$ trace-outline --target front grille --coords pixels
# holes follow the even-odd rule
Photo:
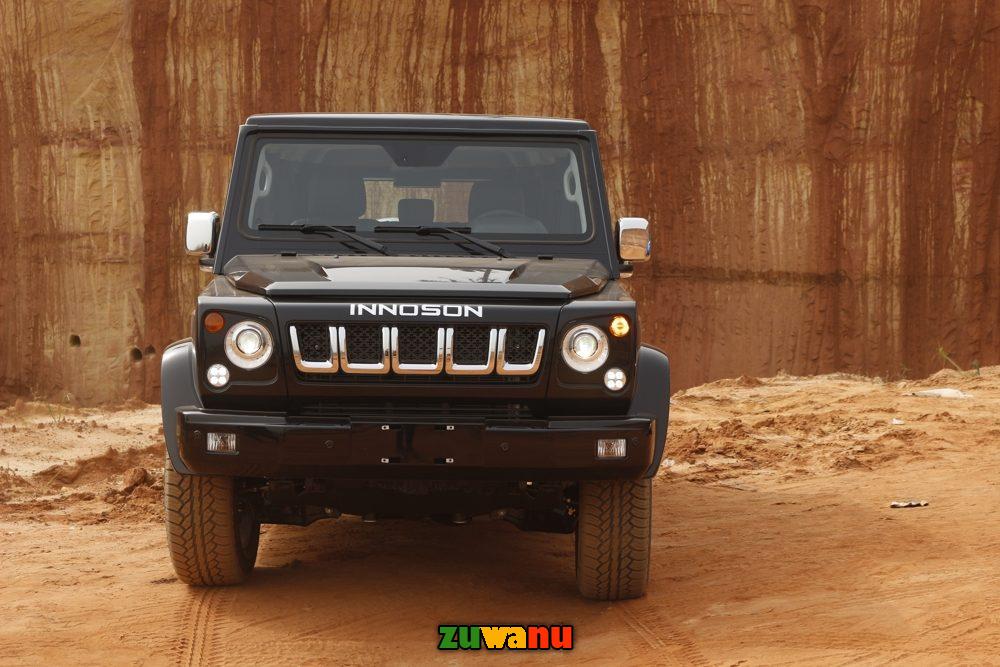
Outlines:
[[[487,384],[508,385],[525,385],[533,383],[537,379],[535,376],[499,375],[495,373],[484,375],[450,375],[444,372],[437,374],[368,374],[346,375],[342,372],[335,373],[310,372],[306,373],[299,370],[298,377],[305,381],[320,383],[339,383],[383,385],[439,385],[443,384],[452,385],[456,384],[479,385]]]
[[[312,362],[320,362],[330,359],[331,353],[329,326],[325,324],[304,324],[297,327],[301,357],[303,361]]]
[[[512,364],[530,364],[534,358],[538,331],[538,327],[531,327],[520,326],[507,328],[506,345],[506,360]]]
[[[484,326],[455,327],[453,349],[453,357],[456,363],[465,365],[484,364],[487,360],[489,352],[491,328]]]
[[[474,381],[530,382],[541,368],[541,345],[546,338],[543,327],[524,325],[505,327],[465,324],[450,326],[431,324],[384,324],[292,323],[289,332],[298,348],[295,364],[301,378],[319,382],[335,382],[350,375],[353,382],[401,382]]]
[[[379,363],[383,358],[382,327],[375,325],[353,325],[346,328],[346,346],[347,358],[350,363],[357,364],[370,364]]]
[[[404,325],[398,327],[398,346],[399,360],[404,363],[421,364],[432,364],[436,362],[438,353],[437,341],[438,337],[438,327],[426,325]]]

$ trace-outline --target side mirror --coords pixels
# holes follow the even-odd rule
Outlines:
[[[648,221],[644,218],[630,217],[623,217],[618,220],[618,246],[619,256],[623,262],[633,263],[647,261],[651,254],[651,240]]]
[[[215,229],[219,216],[216,212],[200,212],[188,212],[186,228],[186,250],[189,255],[207,255],[213,251]]]

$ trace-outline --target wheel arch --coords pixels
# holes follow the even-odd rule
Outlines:
[[[636,386],[629,413],[634,416],[643,416],[655,419],[655,447],[651,464],[643,476],[649,478],[655,476],[663,456],[668,426],[670,394],[670,366],[668,356],[658,349],[648,345],[642,345],[639,349],[636,368]]]
[[[191,337],[173,343],[164,350],[161,363],[161,411],[164,437],[167,453],[174,470],[183,474],[193,474],[180,457],[177,436],[177,409],[185,407],[204,408],[197,390],[196,375],[197,370],[195,346]]]

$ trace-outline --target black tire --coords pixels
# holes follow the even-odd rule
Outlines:
[[[615,600],[637,598],[645,595],[650,569],[652,498],[652,481],[648,479],[636,480],[585,481],[580,483],[576,540],[576,575],[578,589],[584,597],[600,600]]]
[[[230,477],[187,475],[174,471],[168,459],[164,469],[165,516],[169,549],[174,569],[179,579],[185,583],[198,586],[216,586],[237,584],[245,581],[253,569],[258,550],[260,526],[251,509],[238,501],[235,480]]]

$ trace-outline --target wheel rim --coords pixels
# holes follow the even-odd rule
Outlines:
[[[252,509],[247,506],[245,502],[237,500],[235,504],[235,514],[236,536],[241,553],[247,561],[252,561],[256,548],[256,544],[259,534],[259,527],[255,519]]]

